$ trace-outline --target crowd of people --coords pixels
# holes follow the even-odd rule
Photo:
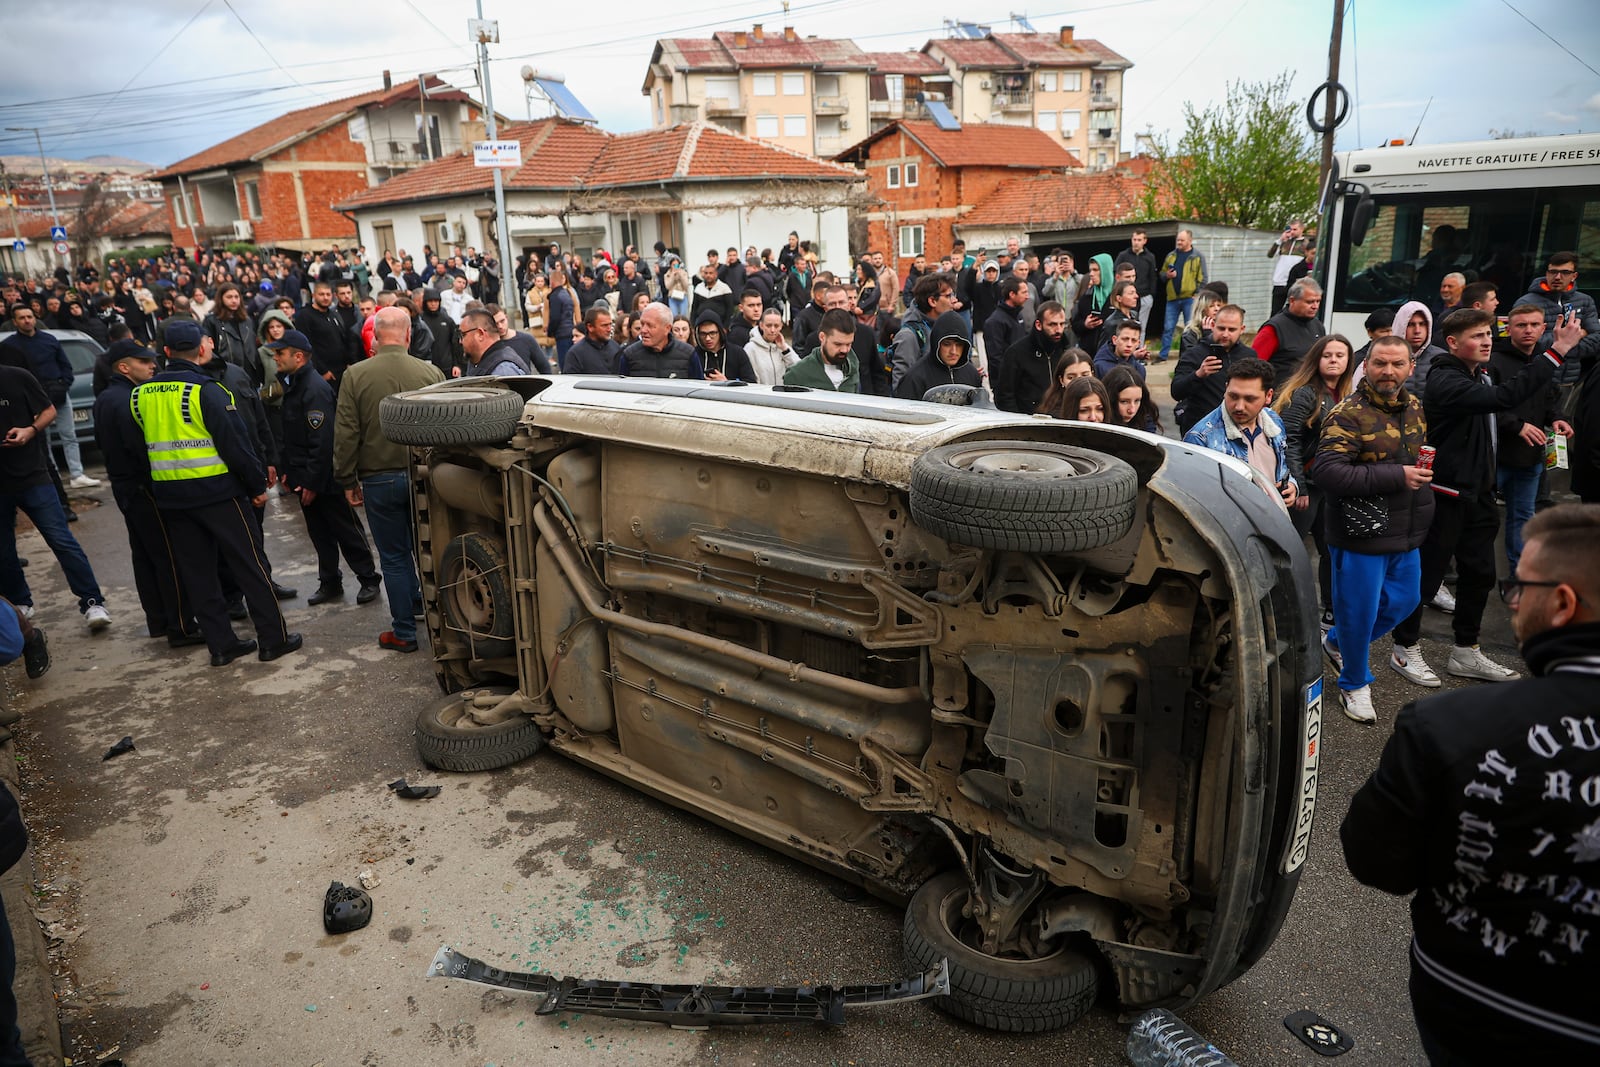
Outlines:
[[[100,484],[83,469],[73,428],[72,367],[52,330],[82,330],[106,349],[94,369],[94,433],[126,531],[146,631],[176,648],[204,645],[218,668],[252,652],[268,662],[302,647],[279,605],[299,593],[276,582],[261,530],[269,492],[297,501],[319,572],[311,607],[344,599],[347,569],[364,605],[383,595],[391,622],[378,646],[415,652],[420,593],[413,546],[406,450],[382,436],[377,411],[383,397],[458,376],[552,373],[730,380],[915,399],[940,386],[969,385],[1006,411],[1175,435],[1248,464],[1316,549],[1324,641],[1342,711],[1359,724],[1375,722],[1369,649],[1390,634],[1389,667],[1418,687],[1441,686],[1419,643],[1424,605],[1452,612],[1453,645],[1443,671],[1467,679],[1512,683],[1520,676],[1478,646],[1503,520],[1507,577],[1497,583],[1534,674],[1527,701],[1570,709],[1581,675],[1600,675],[1594,567],[1573,568],[1573,551],[1600,527],[1588,506],[1551,510],[1545,470],[1556,437],[1568,440],[1573,489],[1586,504],[1600,503],[1600,315],[1577,286],[1577,255],[1559,251],[1502,318],[1496,285],[1448,272],[1436,299],[1373,312],[1360,340],[1324,331],[1310,239],[1296,222],[1273,248],[1273,308],[1245,343],[1249,317],[1183,231],[1160,262],[1139,229],[1119,255],[1090,255],[1081,274],[1071,250],[968,249],[958,240],[944,258],[916,256],[902,278],[876,249],[834,274],[795,232],[777,249],[712,250],[694,267],[667,246],[578,255],[555,246],[517,262],[502,305],[498,264],[471,248],[434,252],[331,250],[318,256],[212,250],[107,264],[107,272],[0,280],[9,332],[0,341],[0,592],[5,652],[42,676],[50,658],[15,539],[15,512],[26,512],[53,553],[91,633],[112,625],[92,564],[71,532],[67,490]],[[1435,885],[1414,913],[1445,961],[1416,952],[1430,980],[1424,1044],[1451,1046],[1438,1028],[1462,1019],[1462,991],[1482,970],[1438,931],[1472,909],[1441,894],[1420,861],[1435,822],[1441,839],[1469,818],[1421,784],[1471,773],[1449,754],[1497,738],[1496,702],[1467,693],[1402,711],[1383,763],[1346,821],[1345,844],[1357,877],[1396,892]],[[1593,723],[1566,718],[1526,737],[1561,791],[1599,781]],[[1151,394],[1149,374],[1176,351],[1167,412]],[[1478,765],[1508,789],[1504,739]],[[1158,351],[1146,339],[1157,286],[1166,300]],[[1600,830],[1577,829],[1584,861],[1600,860]],[[240,639],[233,625],[248,618],[256,637]],[[61,463],[45,443],[59,436]]]

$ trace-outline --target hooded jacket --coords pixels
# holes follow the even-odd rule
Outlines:
[[[718,332],[717,349],[709,350],[697,344],[697,352],[703,370],[707,377],[714,373],[721,373],[727,380],[738,380],[753,384],[758,382],[745,349],[728,344],[726,330],[722,317],[708,307],[696,316],[693,323],[694,336],[698,342],[702,326],[714,326]]]
[[[758,330],[753,333],[745,349],[757,378],[763,384],[772,385],[784,382],[786,372],[800,361],[792,348],[780,340],[775,344],[768,343]]]
[[[417,319],[433,334],[432,361],[447,377],[453,368],[464,365],[464,359],[460,344],[459,327],[443,312],[442,303],[430,312],[427,307],[430,301],[439,302],[440,296],[436,290],[429,289],[424,292],[423,309]]]
[[[256,327],[257,349],[257,360],[255,364],[246,368],[257,386],[266,390],[265,400],[274,401],[281,395],[281,383],[276,382],[276,367],[271,351],[267,347],[267,325],[272,321],[280,321],[286,330],[294,328],[292,317],[280,310],[270,309],[262,315]]]
[[[1574,287],[1562,293],[1552,293],[1544,276],[1540,276],[1531,283],[1529,291],[1518,299],[1517,303],[1537,304],[1545,312],[1546,330],[1540,341],[1541,348],[1552,343],[1554,325],[1562,304],[1571,304],[1578,320],[1588,334],[1569,351],[1563,373],[1557,377],[1563,384],[1575,380],[1578,368],[1584,358],[1592,354],[1600,355],[1600,314],[1592,297]]]
[[[1049,388],[1055,363],[1065,349],[1065,337],[1053,344],[1036,324],[1029,335],[1019,340],[1004,352],[997,369],[991,365],[991,385],[994,390],[996,405],[1003,410],[1027,414],[1035,412]]]
[[[1407,325],[1414,314],[1419,312],[1424,315],[1427,324],[1429,341],[1416,353],[1413,371],[1405,384],[1406,391],[1421,401],[1425,394],[1426,380],[1435,357],[1446,354],[1445,350],[1432,344],[1431,339],[1433,332],[1433,315],[1425,304],[1419,301],[1409,301],[1398,309],[1393,320],[1392,333],[1404,339]],[[1358,376],[1364,372],[1364,366],[1358,369]]]
[[[958,312],[950,311],[940,316],[932,329],[927,354],[904,375],[895,390],[895,396],[905,399],[920,400],[929,389],[946,384],[963,384],[978,387],[982,384],[981,376],[971,360],[971,338],[964,319]],[[939,356],[941,342],[947,339],[959,340],[962,346],[961,356],[954,365],[947,365]]]
[[[1513,408],[1501,411],[1496,417],[1496,433],[1498,441],[1497,462],[1501,466],[1523,469],[1537,465],[1543,467],[1546,451],[1545,446],[1530,445],[1520,437],[1522,424],[1530,423],[1543,429],[1562,417],[1558,402],[1558,388],[1554,385],[1535,393]],[[1497,338],[1494,342],[1488,367],[1489,375],[1494,384],[1499,385],[1512,381],[1532,362],[1543,354],[1537,343],[1531,353],[1525,356],[1506,338]]]
[[[1419,448],[1427,441],[1427,429],[1421,403],[1402,387],[1394,398],[1383,398],[1365,381],[1327,414],[1310,476],[1329,498],[1325,534],[1329,546],[1370,555],[1402,553],[1419,547],[1425,538],[1435,509],[1433,493],[1428,486],[1408,489],[1403,466],[1416,464]],[[1345,537],[1341,514],[1344,498],[1383,496],[1388,515],[1387,531],[1370,538]]]
[[[1103,320],[1108,316],[1112,285],[1114,281],[1112,260],[1109,255],[1102,253],[1092,257],[1092,262],[1099,266],[1101,281],[1099,286],[1090,286],[1086,275],[1079,291],[1076,305],[1072,310],[1071,327],[1080,347],[1091,353],[1098,351],[1103,339],[1104,322],[1099,326],[1090,326],[1086,320],[1092,315],[1098,316]]]

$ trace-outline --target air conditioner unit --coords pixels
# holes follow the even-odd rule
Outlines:
[[[991,79],[984,79],[980,81],[980,89],[985,90],[991,89]]]
[[[438,241],[442,244],[458,243],[464,240],[465,236],[464,228],[460,222],[440,222],[437,227]]]
[[[245,219],[241,219],[232,221],[232,226],[235,237],[242,240],[250,240],[253,236],[253,224],[251,220]]]
[[[846,130],[850,129],[850,122],[848,118],[840,118],[839,127],[842,130]]]

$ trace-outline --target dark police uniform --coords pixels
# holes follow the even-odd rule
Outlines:
[[[339,560],[340,552],[365,589],[375,588],[381,583],[364,530],[333,476],[335,395],[332,388],[309,362],[291,374],[279,375],[285,385],[282,401],[283,423],[283,473],[295,493],[308,489],[316,493],[313,501],[301,504],[307,530],[317,553],[320,592],[328,592],[342,588]]]
[[[135,384],[121,373],[110,372],[105,389],[94,399],[95,441],[105,460],[113,494],[127,529],[136,589],[151,636],[166,635],[175,648],[195,643],[200,631],[180,584],[169,532],[152,495],[145,439],[132,415],[131,399]],[[146,351],[153,361],[156,353]]]
[[[217,574],[218,555],[224,560],[243,591],[264,658],[271,659],[299,645],[299,635],[289,633],[265,566],[261,533],[250,511],[251,499],[266,492],[265,470],[249,444],[243,422],[228,391],[195,363],[172,358],[165,371],[133,392],[130,407],[146,443],[154,500],[166,520],[180,574],[213,657],[240,654],[239,641],[230,624]]]

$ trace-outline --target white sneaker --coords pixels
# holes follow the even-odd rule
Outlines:
[[[108,611],[103,605],[96,603],[91,603],[85,611],[85,619],[90,632],[99,632],[108,628],[111,624],[112,620]]]
[[[1322,649],[1336,671],[1342,673],[1343,667],[1343,659],[1339,647],[1330,640],[1328,633],[1324,631],[1321,643]]]
[[[102,484],[100,480],[85,474],[81,474],[71,479],[68,483],[68,487],[78,489],[97,487]]]
[[[1488,658],[1477,645],[1465,647],[1461,646],[1454,647],[1446,666],[1447,672],[1458,677],[1494,682],[1514,680],[1522,677],[1518,672],[1505,667]]]
[[[31,605],[16,604],[15,606],[22,616],[30,621],[35,618],[35,608]]]
[[[1446,613],[1453,613],[1456,609],[1456,598],[1447,588],[1441,585],[1431,602],[1431,607]]]
[[[1376,721],[1376,715],[1371,696],[1370,686],[1364,686],[1359,689],[1350,691],[1340,690],[1341,707],[1345,715],[1355,722],[1369,724]]]
[[[1442,682],[1425,661],[1420,644],[1407,647],[1396,644],[1393,648],[1390,660],[1390,667],[1409,681],[1425,687],[1436,688],[1441,686]]]

